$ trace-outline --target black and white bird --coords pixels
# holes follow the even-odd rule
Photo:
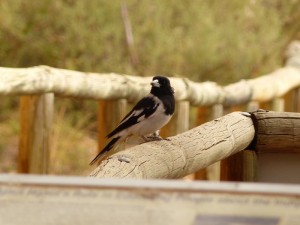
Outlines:
[[[151,83],[150,83],[152,87],[150,93],[139,101],[127,115],[123,119],[115,129],[106,136],[112,139],[97,156],[91,161],[90,166],[105,156],[108,151],[111,150],[116,143],[132,135],[137,135],[141,136],[144,140],[149,141],[145,136],[149,134],[154,134],[163,126],[168,123],[174,113],[175,107],[174,89],[171,86],[170,82],[168,78],[163,76],[154,76]],[[157,139],[161,138],[158,135]]]

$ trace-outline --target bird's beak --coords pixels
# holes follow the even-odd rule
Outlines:
[[[160,87],[160,84],[158,80],[156,79],[154,80],[150,83],[153,87]]]

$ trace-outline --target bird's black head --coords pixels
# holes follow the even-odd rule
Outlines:
[[[167,77],[161,76],[156,76],[154,77],[153,78],[151,84],[152,87],[150,93],[151,93],[157,96],[162,95],[172,95],[174,94],[174,90],[171,86],[170,81]]]

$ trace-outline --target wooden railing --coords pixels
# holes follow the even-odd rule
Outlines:
[[[105,136],[126,112],[126,102],[134,102],[148,93],[151,77],[143,77],[115,74],[106,74],[86,73],[43,66],[39,66],[25,69],[7,68],[0,68],[0,95],[16,95],[21,96],[20,113],[21,117],[20,122],[21,127],[18,164],[19,172],[26,173],[47,173],[49,164],[50,143],[55,96],[62,96],[80,98],[94,99],[99,101],[99,111],[98,115],[99,125],[99,150],[103,145]],[[265,108],[266,104],[271,105],[267,108],[277,111],[299,111],[300,104],[300,43],[295,41],[287,49],[285,66],[269,74],[253,79],[245,80],[223,87],[213,82],[197,83],[185,78],[171,78],[171,83],[175,90],[175,95],[177,102],[177,111],[171,122],[161,132],[163,136],[170,136],[186,131],[190,128],[228,113],[233,110],[240,109],[244,111],[252,111],[260,108]],[[197,107],[196,124],[189,124],[190,107]],[[200,172],[194,175],[202,178],[206,175]],[[219,170],[220,164],[210,167]],[[112,108],[114,113],[110,112]]]

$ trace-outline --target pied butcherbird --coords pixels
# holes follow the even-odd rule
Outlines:
[[[108,138],[111,138],[110,142],[106,145],[100,153],[91,161],[90,166],[105,156],[114,146],[118,142],[125,139],[129,136],[133,135],[137,135],[142,136],[144,140],[149,141],[146,135],[153,134],[157,134],[157,131],[169,122],[173,114],[174,114],[175,106],[174,90],[171,86],[170,82],[168,78],[163,76],[154,76],[151,83],[150,83],[152,87],[149,94],[140,100],[133,108],[123,119],[116,128],[107,135]],[[161,139],[159,135],[157,139]]]

